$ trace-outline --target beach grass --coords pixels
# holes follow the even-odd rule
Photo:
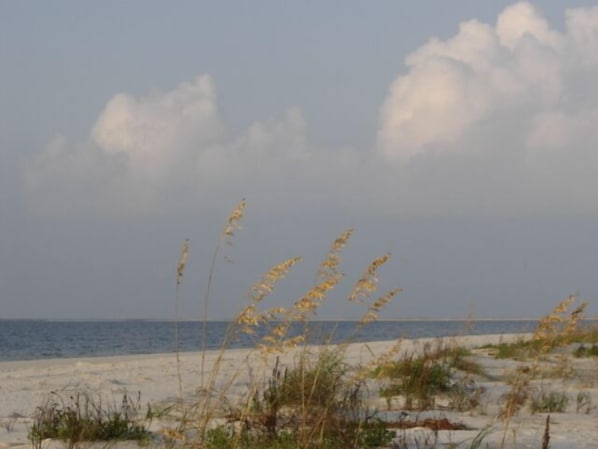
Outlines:
[[[514,419],[521,414],[564,413],[575,396],[554,386],[555,379],[565,382],[572,379],[569,357],[594,358],[598,331],[582,326],[586,302],[576,306],[576,294],[559,303],[552,312],[541,319],[533,335],[478,348],[466,348],[453,339],[435,339],[405,349],[402,339],[387,345],[386,350],[351,359],[352,339],[333,344],[330,334],[316,342],[311,321],[340,285],[350,282],[345,304],[361,309],[356,329],[373,322],[402,289],[378,292],[380,272],[391,259],[389,253],[373,258],[353,284],[341,270],[342,253],[354,233],[351,228],[340,233],[332,242],[322,261],[316,266],[313,283],[287,308],[268,302],[281,283],[304,259],[293,256],[270,267],[248,290],[248,300],[233,318],[218,351],[206,351],[206,331],[215,273],[241,227],[246,205],[244,199],[232,210],[212,255],[201,303],[202,339],[198,348],[201,360],[193,386],[183,383],[183,363],[179,349],[178,325],[174,327],[176,376],[179,398],[163,406],[159,418],[152,407],[140,418],[140,407],[126,394],[121,404],[109,403],[82,389],[67,397],[53,395],[36,409],[28,438],[39,449],[46,438],[61,440],[70,449],[88,440],[149,439],[159,447],[266,449],[425,448],[453,447],[457,448],[508,447],[508,435],[515,435]],[[179,319],[179,302],[191,249],[190,240],[184,240],[175,272],[175,316]],[[489,412],[500,418],[501,428],[491,425],[468,428],[457,421],[455,416],[483,416]],[[232,343],[240,337],[253,339],[254,345],[230,366],[228,355]],[[593,413],[592,393],[579,389],[576,398],[576,413]],[[474,434],[458,443],[442,441],[440,431],[466,428]],[[487,371],[488,360],[504,360],[509,368],[498,374]],[[550,422],[547,418],[538,446],[550,440]],[[160,422],[159,429],[149,432],[152,417]],[[489,390],[493,386],[505,386],[498,395]],[[498,433],[502,435],[490,447],[488,440]],[[562,353],[574,343],[578,344],[574,352]],[[386,406],[383,410],[377,400],[381,397]],[[303,331],[292,333],[297,324]],[[450,413],[450,419],[438,413]],[[428,429],[418,433],[413,428]]]

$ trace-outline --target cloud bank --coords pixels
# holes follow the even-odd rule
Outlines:
[[[544,215],[598,215],[598,182],[594,173],[598,164],[598,91],[594,86],[598,75],[598,7],[567,10],[564,31],[553,29],[539,10],[524,2],[507,7],[492,25],[474,19],[461,24],[455,36],[446,40],[432,39],[406,57],[406,70],[391,84],[388,96],[380,108],[376,144],[370,149],[324,148],[310,140],[306,120],[299,108],[292,108],[271,120],[258,120],[237,136],[228,132],[220,114],[215,84],[207,74],[163,92],[153,92],[141,98],[119,93],[110,100],[93,125],[86,142],[73,142],[59,135],[37,157],[25,163],[24,177],[29,203],[39,213],[53,215],[76,214],[143,215],[184,210],[190,203],[228,207],[241,196],[257,199],[270,207],[294,209],[329,203],[370,214],[408,217],[453,216],[482,217]]]

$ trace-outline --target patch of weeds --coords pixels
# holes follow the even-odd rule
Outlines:
[[[16,423],[19,417],[20,418],[24,416],[20,414],[15,412],[8,416],[7,418],[0,421],[0,427],[4,428],[6,432],[12,432]]]
[[[449,365],[426,356],[416,356],[412,354],[404,356],[401,360],[389,363],[381,368],[377,374],[380,377],[389,379],[389,383],[380,389],[380,395],[388,399],[394,396],[401,395],[405,398],[404,409],[427,409],[434,406],[436,396],[442,393],[448,393],[452,386],[452,371]]]
[[[387,363],[375,369],[373,373],[375,377],[388,379],[388,383],[380,388],[380,395],[389,401],[394,396],[402,395],[405,399],[404,408],[411,410],[416,409],[423,410],[433,407],[437,395],[448,392],[452,386],[453,370],[447,360],[440,357],[436,352],[432,352],[430,345],[425,345],[422,354],[413,353],[404,355],[398,360]]]
[[[477,385],[473,379],[467,377],[457,380],[453,385],[448,394],[449,403],[448,404],[449,408],[459,411],[469,411],[481,407],[482,400],[486,392],[485,388]]]
[[[574,333],[573,340],[575,342],[590,344],[598,344],[598,328],[595,324],[587,326],[589,325],[583,326],[583,324],[575,335]]]
[[[490,344],[482,346],[481,348],[490,350],[491,355],[497,359],[502,359],[525,360],[538,354],[541,347],[541,343],[530,340],[519,339],[519,340],[509,343],[501,342],[497,344]]]
[[[394,432],[388,430],[386,423],[369,412],[364,392],[366,383],[353,377],[348,365],[342,359],[342,354],[335,350],[323,349],[315,356],[306,350],[301,352],[294,367],[282,370],[277,361],[270,377],[263,387],[256,391],[246,410],[238,413],[235,420],[208,432],[206,440],[209,447],[264,448],[301,448],[378,447],[388,445],[394,436]]]
[[[529,407],[531,413],[561,413],[565,412],[569,401],[568,397],[565,393],[553,391],[547,392],[541,391],[541,392],[531,395]]]
[[[579,358],[598,357],[598,345],[594,344],[591,345],[593,346],[587,347],[582,343],[573,353],[575,357]]]
[[[49,438],[58,439],[64,442],[67,448],[73,448],[78,442],[89,441],[134,440],[140,441],[149,438],[149,432],[146,426],[139,421],[138,416],[140,409],[140,397],[135,401],[125,393],[119,404],[113,403],[104,404],[101,397],[95,398],[84,392],[77,392],[67,398],[55,393],[43,404],[36,409],[31,427],[28,434],[28,438],[35,448],[40,448],[43,440]]]
[[[534,374],[534,370],[527,366],[523,366],[516,369],[514,373],[507,382],[510,386],[510,390],[501,397],[502,407],[499,416],[508,421],[522,409],[530,397],[532,392],[530,382]]]
[[[392,396],[404,396],[404,409],[417,409],[422,410],[434,407],[436,397],[441,395],[449,397],[452,406],[460,410],[470,409],[478,405],[482,390],[478,389],[470,376],[454,381],[455,374],[459,371],[467,373],[485,376],[485,372],[479,364],[466,358],[471,353],[464,348],[445,344],[442,340],[434,347],[428,343],[423,348],[421,354],[417,353],[405,354],[398,360],[386,363],[374,369],[373,376],[378,378],[387,379],[387,383],[380,388],[380,395],[386,398],[389,406]]]
[[[587,391],[579,391],[576,397],[576,412],[579,413],[589,414],[594,408],[592,404],[592,399],[590,393]]]

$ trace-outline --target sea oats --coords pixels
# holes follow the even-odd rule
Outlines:
[[[385,255],[377,258],[371,262],[360,279],[358,280],[349,296],[348,301],[355,303],[364,303],[376,290],[378,281],[377,270],[390,259],[390,254],[385,254]]]
[[[299,257],[293,257],[273,267],[256,283],[250,288],[250,296],[252,301],[256,303],[261,302],[264,298],[272,293],[277,282],[285,277],[293,266],[303,259]]]
[[[361,324],[366,324],[376,320],[378,317],[379,313],[396,295],[402,291],[402,289],[393,289],[377,299],[370,305],[366,313],[359,322]]]
[[[332,244],[327,256],[320,265],[318,272],[318,277],[322,279],[328,277],[337,275],[337,268],[340,262],[339,252],[346,246],[353,232],[353,229],[349,228],[339,235]]]
[[[177,287],[181,283],[188,258],[190,240],[185,238],[181,251],[179,260],[177,266],[176,275],[176,279]]]
[[[301,298],[294,303],[292,313],[291,311],[292,319],[299,321],[305,321],[308,314],[314,314],[318,307],[322,304],[330,290],[334,289],[341,279],[343,275],[337,274],[333,276],[325,278],[320,282],[314,286]]]
[[[235,231],[241,228],[240,223],[243,217],[246,204],[245,199],[242,199],[233,210],[231,214],[228,219],[228,223],[223,232],[224,237],[227,239],[227,243],[230,243],[230,238],[234,236]]]

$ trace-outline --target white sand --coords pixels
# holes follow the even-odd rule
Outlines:
[[[26,437],[33,411],[54,392],[67,398],[70,392],[83,389],[118,403],[125,391],[135,399],[140,391],[142,404],[150,403],[155,407],[175,402],[180,395],[175,354],[153,355],[44,360],[0,363],[0,449],[30,445]],[[591,410],[589,414],[576,412],[576,393],[581,390],[589,392],[598,405],[598,362],[591,360],[575,361],[577,373],[585,373],[582,377],[564,382],[558,379],[543,381],[543,387],[567,391],[571,400],[566,413],[552,415],[551,436],[551,449],[598,448],[598,428],[597,411]],[[241,393],[252,378],[258,378],[272,368],[272,359],[265,365],[251,357],[249,350],[228,350],[222,356],[218,380],[222,384],[231,383],[230,394]],[[485,413],[430,412],[434,417],[445,416],[452,421],[462,422],[477,429],[490,425],[492,429],[485,440],[493,448],[503,437],[503,423],[496,419],[499,395],[508,388],[501,382],[487,383],[488,394]],[[531,415],[526,410],[513,420],[507,433],[505,447],[540,447],[545,418],[544,414]],[[190,400],[197,396],[201,378],[201,353],[181,353],[181,373],[184,395]],[[366,363],[376,354],[380,354],[392,347],[395,342],[372,342],[352,344],[345,352],[349,363]],[[473,347],[518,337],[514,336],[483,335],[455,338],[461,345]],[[516,362],[479,356],[479,360],[493,373],[501,375],[515,366]],[[458,442],[471,439],[478,431],[440,432],[440,438],[444,441]],[[205,379],[209,378],[209,370],[219,353],[215,351],[208,351],[205,360]],[[423,341],[403,341],[401,351],[407,351],[421,347]],[[373,402],[382,412],[386,407],[385,402],[373,397]],[[292,354],[281,359],[282,364],[292,365]]]

